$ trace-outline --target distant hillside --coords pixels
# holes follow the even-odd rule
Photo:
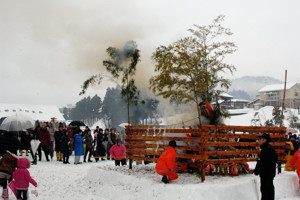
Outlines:
[[[228,93],[235,97],[236,98],[247,99],[247,94],[249,95],[250,99],[247,100],[250,100],[254,98],[258,95],[258,92],[262,87],[267,86],[265,85],[284,83],[278,79],[272,78],[274,77],[260,76],[244,76],[242,77],[237,79],[233,79]]]

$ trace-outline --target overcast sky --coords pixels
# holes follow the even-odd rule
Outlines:
[[[85,96],[78,96],[82,83],[92,75],[99,73],[105,73],[105,69],[102,65],[102,61],[108,58],[105,49],[110,46],[121,48],[128,40],[135,40],[141,52],[141,61],[138,65],[138,75],[139,84],[146,86],[154,68],[150,58],[156,47],[170,44],[181,38],[189,35],[187,30],[195,25],[209,25],[218,15],[222,14],[226,16],[223,26],[230,28],[234,35],[226,40],[234,42],[238,47],[238,51],[227,57],[227,63],[234,64],[237,70],[233,76],[227,75],[231,79],[238,78],[246,75],[255,76],[270,76],[284,81],[284,69],[288,70],[288,81],[300,81],[300,11],[300,1],[296,0],[281,1],[277,0],[252,1],[214,0],[210,1],[194,0],[177,1],[173,0],[58,0],[0,0],[0,103],[40,104],[64,106],[75,103]],[[92,96],[97,93],[103,97],[107,86],[114,86],[106,80],[102,86],[89,89],[86,94]]]

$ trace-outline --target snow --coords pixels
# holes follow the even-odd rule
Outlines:
[[[12,116],[10,115],[15,115],[16,112],[28,115],[35,120],[46,121],[51,121],[51,117],[55,117],[57,121],[65,121],[64,117],[63,116],[60,112],[57,106],[53,105],[40,105],[20,104],[10,104],[0,103],[0,118],[3,117]]]
[[[117,199],[128,200],[161,200],[170,199],[175,200],[179,199],[190,200],[196,200],[200,199],[211,200],[241,200],[256,200],[258,195],[260,195],[260,178],[252,174],[245,174],[233,177],[217,175],[213,176],[207,176],[204,182],[196,175],[187,173],[179,174],[179,178],[169,184],[163,184],[161,181],[161,176],[156,174],[154,163],[147,165],[137,165],[133,162],[133,168],[131,171],[128,166],[114,167],[114,161],[102,161],[90,163],[85,163],[78,165],[74,165],[74,156],[70,156],[70,160],[71,164],[63,164],[54,160],[49,162],[44,160],[33,166],[29,169],[32,177],[37,181],[38,185],[37,190],[40,196],[36,197],[30,194],[30,199],[49,200],[71,199],[78,200],[94,200],[98,199],[105,200]],[[286,172],[282,170],[282,174],[277,174],[274,180],[275,188],[275,196],[277,200],[295,200],[300,198],[298,179],[296,172]],[[231,125],[250,125],[255,113],[260,117],[261,122],[271,118],[273,107],[265,107],[259,110],[247,109],[244,115],[233,116],[227,120],[226,124]],[[291,113],[295,114],[300,118],[298,111],[291,109],[285,112],[286,117],[285,124],[288,125],[287,117]],[[248,164],[253,169],[256,163],[255,161]],[[29,191],[35,189],[31,185]]]
[[[257,199],[257,191],[259,191],[259,177],[250,174],[235,176],[237,177],[214,175],[216,176],[206,176],[206,180],[202,183],[199,177],[194,174],[179,174],[179,178],[169,184],[163,184],[161,181],[161,176],[157,175],[155,171],[155,164],[143,165],[139,165],[133,164],[133,168],[131,171],[128,166],[124,166],[114,167],[114,161],[102,161],[77,165],[73,164],[74,157],[70,156],[71,164],[66,165],[54,160],[49,162],[43,161],[40,162],[29,169],[32,177],[37,181],[38,185],[37,189],[39,196],[37,197],[30,195],[31,200],[37,199],[42,200],[55,199],[94,200],[98,199],[105,200],[117,199],[128,200],[149,199],[149,200],[182,199],[186,200],[205,199],[216,200],[220,199],[225,200],[253,200]],[[295,172],[284,172],[276,176],[274,180],[276,199],[281,200],[288,200],[299,199],[300,195],[298,188],[298,178]],[[250,163],[250,167],[254,167],[255,163]],[[29,190],[30,191],[35,189],[32,185]]]
[[[259,90],[259,92],[266,92],[275,91],[279,91],[284,90],[284,84],[271,84],[273,85],[268,85]],[[288,90],[292,88],[293,86],[297,84],[298,83],[287,83],[286,86],[286,90]]]

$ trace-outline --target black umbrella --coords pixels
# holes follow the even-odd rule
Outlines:
[[[71,126],[75,126],[80,127],[81,126],[85,126],[84,122],[80,121],[73,121],[68,125]]]

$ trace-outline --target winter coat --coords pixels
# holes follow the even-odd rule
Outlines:
[[[87,134],[86,133],[84,137],[86,145],[86,149],[89,150],[93,148],[93,140],[94,142],[92,135]]]
[[[274,178],[276,174],[276,164],[278,160],[278,158],[277,154],[272,146],[267,142],[265,142],[265,143],[261,145],[261,152],[254,171],[255,175],[260,175],[261,178],[265,178],[269,179],[270,178]]]
[[[56,152],[60,152],[61,150],[61,146],[62,138],[64,134],[64,131],[58,131],[60,130],[56,131],[54,134],[55,142],[55,148]]]
[[[83,146],[83,140],[84,140],[79,134],[75,134],[74,139],[74,146],[75,156],[80,156],[84,155]]]
[[[30,133],[31,133],[31,138],[37,140],[41,139],[40,138],[40,133],[39,129],[40,131],[40,126],[37,127],[33,128],[35,129],[32,129]]]
[[[29,134],[26,134],[26,132],[23,132],[21,134],[21,145],[20,149],[30,150],[31,144],[30,146],[31,137],[29,132],[27,132]]]
[[[12,175],[15,170],[17,166],[17,160],[18,160],[17,156],[8,151],[7,153],[3,155],[3,156],[0,160],[0,172],[2,172]]]
[[[62,137],[61,146],[61,152],[64,154],[69,154],[69,144],[70,140],[69,136],[64,134]]]
[[[17,149],[19,149],[20,144],[18,139],[15,136],[8,132],[5,132],[3,136],[2,134],[0,137],[0,155],[2,155],[6,154],[7,151],[9,151],[14,154],[17,154]]]
[[[98,133],[97,136],[97,151],[99,156],[105,156],[106,150],[107,143],[106,139],[105,134],[101,133]]]
[[[290,145],[290,148],[286,153],[285,159],[286,157],[285,169],[283,170],[288,171],[295,171],[295,168],[290,168],[290,161],[294,154],[295,153],[293,143],[291,142],[287,142],[285,143]]]
[[[123,160],[125,157],[126,153],[126,149],[124,145],[122,144],[119,146],[116,144],[112,146],[110,150],[110,154],[112,157],[113,158],[116,160]]]
[[[52,144],[51,143],[50,133],[48,129],[45,129],[41,128],[40,131],[40,146],[44,146]]]
[[[157,173],[160,173],[164,171],[173,171],[177,169],[177,167],[175,163],[176,159],[176,151],[173,147],[169,146],[168,146],[166,150],[162,153],[158,160],[155,168],[156,168]]]
[[[18,168],[13,174],[12,178],[14,179],[15,183],[15,187],[18,189],[28,189],[30,183],[36,187],[37,185],[36,181],[31,177],[29,171],[26,169],[30,166],[30,162],[28,159],[24,158],[19,158],[18,161]]]
[[[289,167],[292,168],[293,168],[295,164],[296,164],[297,169],[296,167],[297,172],[299,172],[300,174],[300,150],[298,150],[291,159],[290,162]]]

